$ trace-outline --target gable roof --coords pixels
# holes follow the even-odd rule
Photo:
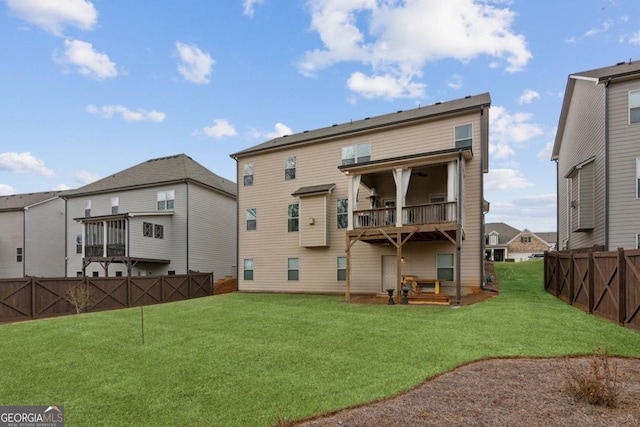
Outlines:
[[[323,140],[356,133],[370,131],[385,127],[410,123],[445,115],[449,115],[490,106],[491,102],[489,93],[482,94],[445,102],[438,102],[432,105],[383,115],[350,122],[346,123],[290,135],[282,136],[230,155],[235,159],[249,154],[301,144],[319,142]]]
[[[184,154],[179,154],[149,160],[77,189],[65,192],[65,197],[77,197],[92,194],[109,192],[186,182],[194,182],[226,194],[235,198],[237,189],[236,184],[217,175]]]
[[[498,235],[498,244],[505,244],[510,241],[516,236],[520,234],[520,230],[519,230],[504,223],[501,222],[497,223],[489,223],[485,224],[485,234],[488,235],[495,231]]]
[[[551,160],[557,160],[559,155],[561,143],[569,109],[575,86],[576,80],[584,80],[591,81],[595,84],[608,83],[613,81],[635,79],[640,78],[640,61],[631,61],[627,62],[620,62],[614,65],[586,71],[575,73],[568,76],[563,103],[561,111],[552,154]]]
[[[557,243],[557,232],[535,232],[537,233],[533,233],[545,242],[549,244],[553,244]]]
[[[14,211],[21,210],[58,197],[65,193],[64,191],[49,191],[45,192],[42,192],[19,194],[0,196],[0,211]]]

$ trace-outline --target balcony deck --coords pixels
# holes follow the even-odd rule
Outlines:
[[[389,241],[389,236],[395,237],[399,233],[413,241],[426,241],[447,240],[455,242],[458,228],[457,219],[457,202],[447,202],[443,203],[435,203],[407,206],[402,209],[402,226],[396,227],[396,207],[390,207],[353,211],[353,219],[354,229],[348,232],[348,237],[372,243],[384,243]]]

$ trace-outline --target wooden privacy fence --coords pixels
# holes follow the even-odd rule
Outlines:
[[[593,251],[566,251],[545,253],[544,280],[545,289],[562,300],[587,312],[613,321],[630,328],[640,331],[640,250],[619,250],[611,252]]]
[[[28,320],[65,315],[76,312],[76,307],[71,301],[70,291],[77,288],[85,292],[87,307],[83,311],[93,312],[177,301],[213,295],[213,273],[191,273],[183,275],[123,277],[101,277],[55,278],[29,277],[17,279],[0,279],[0,322]]]

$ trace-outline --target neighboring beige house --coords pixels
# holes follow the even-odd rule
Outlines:
[[[485,226],[486,240],[485,254],[487,259],[495,261],[503,261],[507,260],[520,261],[528,260],[547,251],[555,249],[556,237],[556,232],[545,232],[535,233],[525,229],[521,231],[504,223],[487,223]]]
[[[147,161],[75,190],[65,192],[67,207],[67,225],[66,242],[68,262],[66,275],[107,276],[185,274],[190,271],[213,272],[216,278],[236,274],[236,184],[218,176],[184,154]]]
[[[63,277],[65,272],[64,232],[65,216],[65,204],[60,192],[52,191],[34,193],[0,196],[0,278],[17,278],[29,276],[52,276]]]
[[[239,291],[332,293],[361,294],[383,293],[389,288],[399,290],[404,276],[441,281],[441,292],[459,297],[479,290],[483,282],[483,212],[489,208],[483,198],[483,178],[488,169],[488,131],[490,95],[483,94],[280,137],[231,155],[237,161],[239,240]]]
[[[640,125],[640,60],[569,75],[551,160],[557,161],[558,211],[558,246],[560,250],[583,248],[601,245],[608,251],[618,248],[635,249],[640,246]]]

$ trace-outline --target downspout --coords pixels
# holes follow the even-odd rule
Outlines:
[[[462,232],[462,155],[462,150],[458,150],[458,197],[457,222],[456,245],[456,304],[460,306],[461,300],[461,254]]]
[[[605,130],[604,128],[605,136],[604,147],[605,165],[605,188],[604,192],[605,196],[604,211],[604,250],[609,251],[609,141],[609,86],[611,82],[611,77],[609,77],[605,84]]]
[[[23,212],[23,225],[22,258],[22,278],[26,277],[26,262],[27,258],[26,243],[26,230],[27,226],[26,219],[26,212],[28,209],[28,207],[26,207],[22,210]]]
[[[68,225],[67,221],[68,217],[67,204],[67,199],[63,197],[64,203],[64,260],[65,264],[64,269],[64,277],[68,277]],[[84,241],[84,235],[83,238]]]
[[[127,243],[126,247],[127,253],[127,276],[131,278],[131,258],[130,253],[131,249],[130,242],[130,231],[131,233],[130,218],[128,214],[127,213],[126,219],[127,223],[126,227],[127,235]]]
[[[240,222],[240,218],[239,211],[240,213],[239,200],[239,179],[240,175],[239,173],[238,158],[231,156],[236,162],[236,273],[236,287],[235,291],[239,291],[239,280],[240,282],[239,273],[239,249],[240,251],[239,232],[240,228],[239,226]]]
[[[483,291],[485,288],[485,270],[484,266],[485,250],[485,224],[484,201],[484,172],[483,167],[485,159],[488,155],[482,147],[484,147],[484,107],[480,107],[480,116],[481,154],[479,175],[480,191],[480,208],[481,216],[480,233],[481,237],[480,242],[480,286]]]
[[[190,270],[189,261],[190,260],[189,255],[189,213],[190,209],[189,200],[189,192],[190,188],[189,186],[189,182],[186,182],[186,238],[186,274],[189,274]]]

